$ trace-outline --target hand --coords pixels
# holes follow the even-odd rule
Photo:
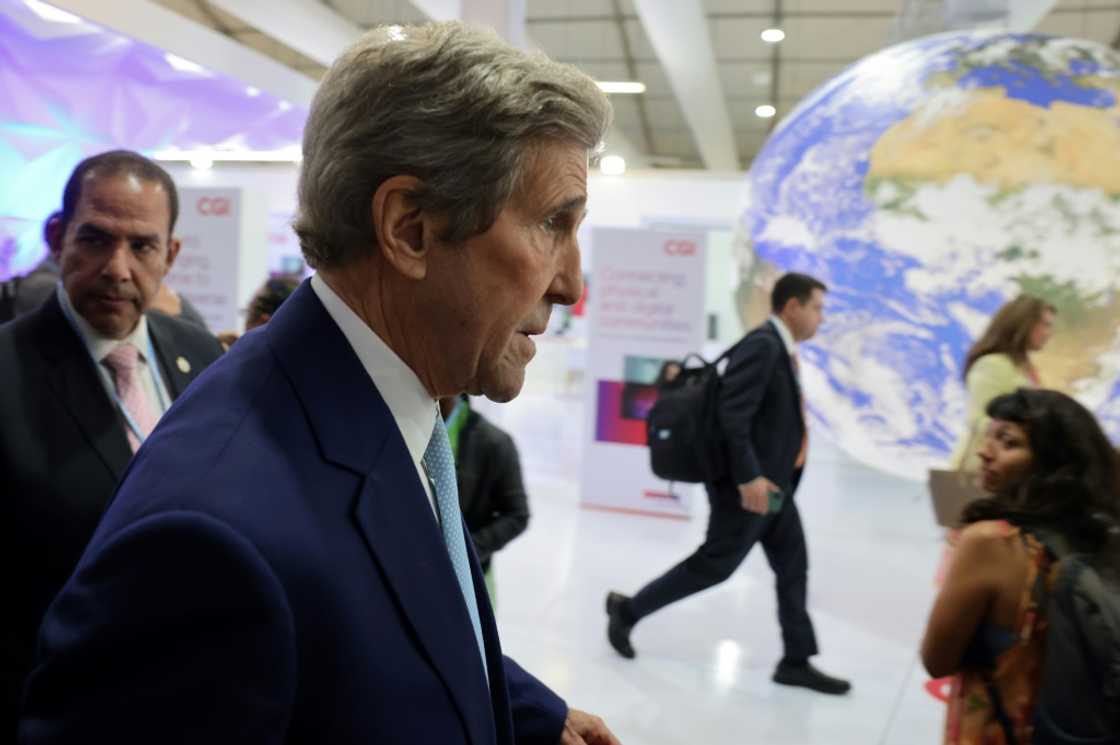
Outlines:
[[[770,493],[779,491],[775,484],[762,476],[760,476],[746,484],[738,485],[742,509],[759,514],[766,514],[769,510]]]
[[[569,709],[559,745],[621,745],[620,741],[613,735],[602,720],[598,717],[576,709]]]

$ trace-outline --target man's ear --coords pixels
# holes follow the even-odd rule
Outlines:
[[[167,255],[166,259],[165,274],[170,271],[178,255],[181,248],[181,241],[179,238],[172,236],[169,241]]]
[[[64,236],[59,215],[54,215],[48,221],[44,229],[44,233],[47,240],[49,250],[52,258],[58,263],[62,250],[63,240]]]
[[[428,218],[416,202],[415,195],[422,185],[422,180],[412,176],[401,175],[392,177],[383,182],[374,193],[371,206],[374,235],[380,252],[385,261],[403,276],[415,280],[425,279],[427,272],[428,249],[432,236],[424,234],[431,229]]]

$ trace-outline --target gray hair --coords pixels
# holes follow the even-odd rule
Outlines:
[[[594,82],[577,68],[510,47],[493,33],[452,21],[410,27],[393,26],[368,32],[336,61],[326,75],[314,99],[303,138],[303,160],[299,183],[299,214],[294,226],[309,265],[318,268],[339,266],[372,251],[375,242],[371,208],[373,194],[387,178],[409,174],[423,182],[414,195],[419,208],[448,218],[443,240],[456,243],[489,229],[520,184],[528,154],[542,143],[582,144],[590,152],[599,146],[611,116],[610,104]]]

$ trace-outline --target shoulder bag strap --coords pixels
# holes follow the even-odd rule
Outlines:
[[[1032,560],[1035,565],[1036,576],[1030,591],[1031,600],[1034,607],[1034,613],[1041,613],[1048,594],[1048,578],[1053,561],[1059,560],[1059,556],[1044,536],[1031,534],[1039,544],[1039,548],[1032,547],[1027,531],[1020,529],[1020,536],[1027,554],[1035,554]],[[1019,745],[1015,734],[1013,725],[989,671],[984,672],[984,681],[996,718],[1004,732],[1007,745]],[[1036,622],[1032,619],[1025,624],[1025,628],[1020,630],[1020,643],[1028,643]]]
[[[1004,706],[998,690],[988,674],[985,672],[985,685],[994,710],[995,715],[1005,735],[1006,745],[1019,745],[1012,722]]]

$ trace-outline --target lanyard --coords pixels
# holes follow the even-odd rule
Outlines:
[[[149,331],[146,335],[147,349],[145,361],[153,382],[159,403],[161,413],[168,408],[167,397],[163,384],[157,372],[158,363],[154,351]],[[146,438],[118,394],[115,384],[107,391],[124,419],[127,426],[136,438],[139,444],[143,444]],[[95,359],[67,302],[63,301],[60,305],[67,320],[81,341],[94,366],[95,372],[100,375],[100,362]]]

